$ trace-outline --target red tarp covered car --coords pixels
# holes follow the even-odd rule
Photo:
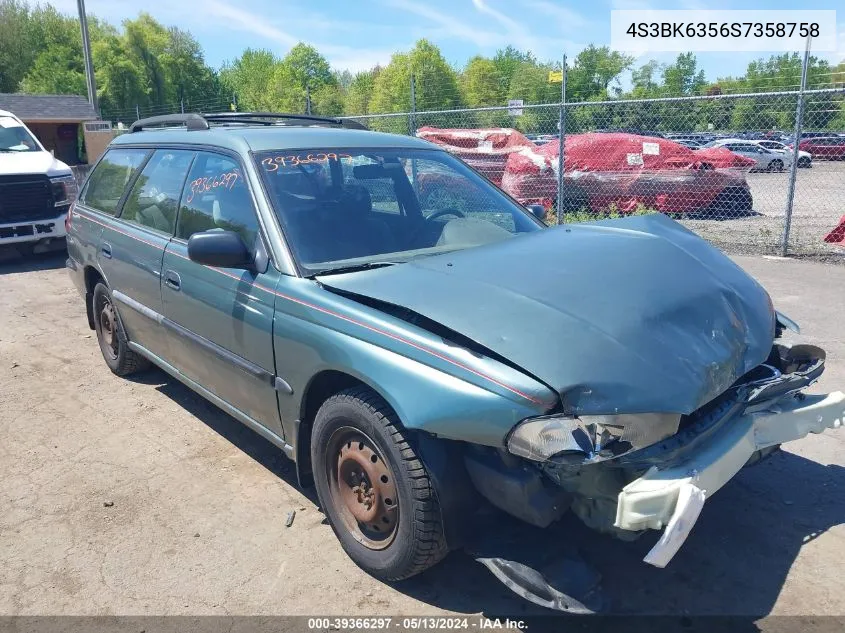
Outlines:
[[[567,136],[565,146],[565,176],[563,210],[601,212],[614,209],[620,212],[632,212],[640,206],[669,213],[683,213],[711,209],[730,211],[751,210],[752,197],[744,175],[754,161],[727,151],[709,151],[702,154],[670,140],[624,133],[589,133]],[[559,144],[552,142],[535,149],[510,153],[502,180],[502,188],[524,204],[535,203],[551,206],[556,197]]]
[[[420,127],[417,133],[418,137],[440,145],[466,162],[496,185],[500,186],[509,154],[524,148],[536,149],[535,144],[517,130],[506,128],[450,129],[428,127]]]
[[[842,216],[838,225],[829,233],[824,238],[825,243],[837,244],[845,246],[845,216]]]

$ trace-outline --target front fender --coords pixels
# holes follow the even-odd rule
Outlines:
[[[390,404],[406,428],[424,431],[444,438],[500,447],[511,428],[522,419],[548,411],[557,401],[557,394],[534,379],[511,367],[456,346],[422,329],[344,297],[336,295],[307,280],[284,280],[280,282],[298,290],[310,290],[310,297],[279,292],[274,327],[274,348],[278,375],[290,384],[293,394],[279,394],[280,411],[287,433],[294,421],[301,418],[307,389],[313,377],[327,370],[345,373],[370,386]]]

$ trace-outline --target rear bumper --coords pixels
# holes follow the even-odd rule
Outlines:
[[[646,562],[664,567],[683,543],[696,520],[702,503],[732,478],[758,450],[805,437],[809,433],[820,433],[828,428],[837,428],[845,422],[845,394],[837,391],[826,395],[813,395],[783,400],[764,409],[741,416],[724,425],[696,450],[694,454],[674,463],[651,467],[644,475],[626,485],[618,495],[615,527],[622,530],[667,529],[664,535],[646,558]]]

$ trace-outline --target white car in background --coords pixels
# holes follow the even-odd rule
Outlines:
[[[792,147],[779,141],[771,140],[758,140],[754,142],[762,147],[773,151],[785,153],[792,157]],[[812,167],[812,154],[803,150],[799,150],[797,166],[800,168],[808,168]]]
[[[703,147],[723,147],[734,153],[750,158],[756,162],[756,166],[751,171],[782,171],[792,166],[792,155],[781,151],[772,150],[759,145],[757,141],[742,139],[728,139],[716,139]]]
[[[65,237],[66,233],[64,222],[70,205],[76,198],[77,184],[70,168],[47,151],[21,120],[10,112],[0,109],[0,246],[8,244],[23,245],[43,248],[53,241]]]

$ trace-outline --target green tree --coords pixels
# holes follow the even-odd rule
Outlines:
[[[704,71],[698,69],[696,56],[692,53],[681,53],[673,64],[666,65],[663,69],[663,92],[665,96],[683,96],[700,94],[706,83]]]
[[[272,111],[274,107],[274,100],[269,90],[269,85],[280,62],[271,51],[264,49],[252,49],[248,48],[235,61],[225,63],[220,73],[220,81],[227,90],[237,94],[239,109],[245,111]]]
[[[456,73],[447,63],[437,47],[426,40],[419,40],[409,53],[398,53],[393,55],[389,64],[379,73],[374,82],[373,93],[369,108],[371,112],[384,113],[407,112],[411,109],[410,88],[411,75],[415,77],[416,111],[458,108],[462,105]],[[397,132],[407,132],[407,119],[392,117],[372,121],[374,127]],[[420,114],[416,117],[418,126],[437,121],[434,117]]]
[[[38,42],[35,36],[33,21],[28,5],[20,0],[0,0],[0,92],[13,92],[17,90],[20,83],[34,62],[39,50]]]
[[[332,103],[340,101],[337,81],[327,60],[313,47],[300,42],[287,54],[275,68],[272,78],[272,94],[277,109],[289,112],[304,112],[306,105],[306,92],[310,89],[313,106],[318,95],[325,101],[334,90],[334,94],[330,99]],[[336,110],[336,106],[331,106],[331,110]]]
[[[509,85],[508,79],[501,75],[498,67],[493,60],[479,56],[474,56],[467,64],[461,76],[461,86],[465,102],[470,107],[479,107],[504,105]]]
[[[493,62],[496,66],[499,75],[508,86],[516,71],[524,64],[536,65],[537,61],[535,57],[529,52],[520,51],[512,46],[507,46],[506,48],[498,50],[493,58]]]
[[[74,94],[85,95],[87,90],[83,60],[73,48],[59,44],[54,44],[39,54],[18,87],[24,92],[38,94]]]
[[[661,89],[661,77],[663,70],[663,66],[655,60],[651,60],[632,71],[632,90],[630,96],[636,98],[646,98],[658,96]]]
[[[598,47],[590,44],[575,57],[572,68],[568,73],[567,81],[567,99],[574,101],[586,101],[596,97],[609,98],[608,90],[612,81],[616,80],[622,72],[630,68],[634,61],[633,57],[610,50],[608,46]]]
[[[360,72],[356,74],[348,86],[344,107],[345,114],[350,115],[366,114],[370,112],[369,105],[372,96],[376,78],[381,71],[381,67],[377,66],[371,70]]]
[[[168,30],[150,15],[142,12],[135,20],[127,20],[123,21],[125,44],[130,58],[142,68],[145,81],[146,102],[139,105],[146,106],[162,106],[168,102],[168,86],[166,70],[164,66],[165,55],[169,42]]]
[[[217,74],[206,64],[201,46],[191,34],[176,27],[172,27],[167,30],[168,39],[160,61],[166,77],[166,99],[172,103],[184,102],[188,108],[193,103],[201,103],[219,94],[220,90]]]

